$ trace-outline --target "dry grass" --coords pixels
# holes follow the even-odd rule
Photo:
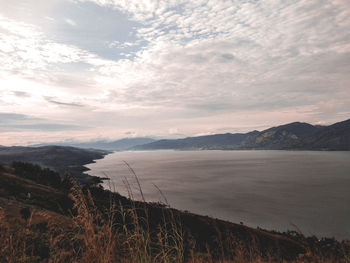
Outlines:
[[[251,245],[249,249],[232,235],[224,239],[218,229],[217,241],[220,257],[214,256],[208,246],[206,253],[199,253],[195,249],[197,241],[188,233],[186,237],[187,246],[185,250],[185,233],[181,221],[170,209],[164,208],[162,212],[162,220],[156,229],[151,229],[146,205],[142,208],[136,206],[136,202],[131,202],[131,206],[126,207],[119,203],[115,203],[111,197],[108,211],[102,211],[96,206],[89,190],[84,193],[73,178],[68,175],[68,178],[72,185],[69,197],[75,202],[69,223],[47,219],[51,216],[44,211],[34,211],[26,222],[19,220],[15,221],[7,219],[4,209],[0,209],[0,262],[18,263],[23,262],[48,262],[107,263],[111,262],[126,263],[138,262],[143,263],[179,263],[183,262],[196,263],[229,263],[233,262],[242,263],[252,262],[261,263],[284,262],[271,253],[271,257],[261,254],[261,251],[254,242],[254,237],[251,238]],[[326,263],[335,262],[350,263],[349,257],[338,259],[331,257],[326,258],[317,253],[308,250],[290,263],[314,262],[319,263]],[[34,212],[38,215],[47,223],[45,231],[37,232],[33,231],[32,216]],[[47,255],[44,259],[39,257],[36,252],[39,240],[46,240]],[[126,186],[129,190],[129,196],[133,201],[133,196],[130,186],[126,181]],[[144,198],[139,182],[137,180],[142,198]],[[222,249],[229,246],[229,251]]]

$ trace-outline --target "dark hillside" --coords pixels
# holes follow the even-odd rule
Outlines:
[[[233,149],[238,148],[240,144],[243,140],[249,136],[257,133],[257,131],[253,131],[253,132],[245,134],[238,133],[236,134],[230,134],[232,133],[210,135],[204,136],[194,137],[190,137],[182,139],[166,140],[161,140],[147,144],[135,147],[135,149],[145,150],[152,149],[184,149],[188,150],[195,149],[203,149],[201,150],[210,149]]]
[[[307,123],[294,122],[289,124],[279,126],[270,128],[252,136],[249,136],[242,144],[242,148],[253,149],[292,149],[298,146],[301,139],[311,135],[319,129],[316,127]]]
[[[94,161],[94,160],[103,158],[103,157],[110,152],[99,150],[90,150],[71,147],[55,146],[46,146],[42,147],[10,147],[0,148],[0,164],[10,164],[15,161],[28,162],[37,164],[43,167],[49,168],[59,173],[62,178],[66,172],[71,173],[79,182],[83,184],[95,179],[83,173],[84,171],[89,170],[83,166]]]
[[[345,151],[350,150],[350,119],[345,121],[339,122],[329,126],[319,129],[314,133],[312,135],[308,136],[302,140],[302,147],[309,149],[318,150],[343,150]]]
[[[6,198],[17,201],[32,205],[36,205],[42,208],[58,212],[67,211],[72,206],[72,202],[64,192],[60,188],[56,188],[38,183],[34,181],[18,175],[15,175],[15,168],[8,166],[1,166],[3,171],[0,171],[0,197]],[[53,178],[52,183],[54,184],[56,180]]]

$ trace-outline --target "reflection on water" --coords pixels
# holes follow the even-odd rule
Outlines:
[[[93,164],[86,165],[90,169],[89,174],[103,177],[107,176],[111,178],[110,183],[103,184],[107,188],[111,187],[121,194],[127,195],[123,181],[127,179],[137,192],[133,176],[123,161],[127,162],[135,171],[141,183],[147,201],[162,201],[161,195],[154,185],[158,186],[162,191],[172,207],[235,222],[242,222],[250,226],[283,231],[289,229],[294,229],[291,224],[297,225],[306,235],[333,236],[339,239],[350,238],[350,152],[314,152],[304,151],[300,152],[286,151],[142,151],[138,152],[120,152],[109,155]]]

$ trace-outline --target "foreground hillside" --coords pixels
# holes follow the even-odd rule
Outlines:
[[[350,119],[328,126],[316,126],[306,123],[296,122],[271,128],[261,131],[254,131],[246,133],[238,133],[234,134],[228,133],[186,138],[182,139],[165,140],[161,140],[134,147],[133,149],[138,150],[172,149],[183,150],[202,150],[206,149],[229,150],[249,150],[253,149],[270,150],[343,150],[347,151],[350,150]]]
[[[333,239],[304,238],[302,234],[296,232],[280,233],[256,229],[211,218],[178,211],[162,204],[132,201],[132,192],[129,199],[96,186],[81,189],[68,174],[63,181],[58,181],[59,177],[57,173],[33,165],[16,162],[10,166],[6,165],[0,166],[0,262],[93,262],[123,262],[345,262],[350,250],[347,242],[338,242]]]

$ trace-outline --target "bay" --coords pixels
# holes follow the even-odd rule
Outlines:
[[[249,226],[281,231],[300,229],[307,236],[314,235],[321,237],[334,237],[338,239],[350,239],[350,152],[287,151],[165,151],[133,151],[117,152],[86,166],[90,169],[89,174],[102,177],[109,177],[111,181],[106,181],[103,186],[128,197],[127,184],[131,187],[134,198],[140,199],[140,192],[134,176],[126,163],[134,170],[141,184],[146,201],[165,202],[164,195],[171,207],[238,223],[242,222]]]

